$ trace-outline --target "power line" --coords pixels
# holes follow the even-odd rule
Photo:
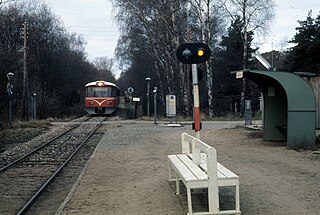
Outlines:
[[[95,27],[104,28],[102,27],[113,28],[108,26],[102,25],[69,25],[72,27]]]
[[[114,37],[118,38],[120,36],[118,35],[97,35],[83,34],[79,34],[80,36],[89,37],[103,37],[116,38]]]
[[[95,30],[85,29],[81,29],[77,31],[79,31],[94,32],[99,32],[114,33],[118,33],[118,31],[104,30]]]

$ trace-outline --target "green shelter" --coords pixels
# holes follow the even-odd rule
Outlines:
[[[314,93],[308,82],[296,75],[286,72],[261,71],[245,70],[243,73],[243,77],[251,80],[257,84],[261,90],[263,97],[264,108],[263,115],[263,136],[264,140],[275,141],[287,141],[287,146],[290,148],[310,148],[315,145],[316,137],[316,102]]]

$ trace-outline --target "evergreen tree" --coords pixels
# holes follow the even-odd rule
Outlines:
[[[215,89],[219,97],[215,99],[217,104],[216,106],[217,110],[221,113],[227,110],[231,111],[236,109],[239,110],[240,100],[240,95],[242,84],[240,80],[236,80],[235,75],[230,72],[235,71],[242,70],[243,64],[243,47],[242,32],[240,31],[242,24],[240,17],[239,17],[233,21],[228,29],[228,36],[223,36],[220,45],[224,48],[220,52],[220,62],[214,67],[218,68],[217,72],[215,76],[215,80],[217,88]],[[257,89],[253,83],[249,81],[247,84],[245,96],[246,94],[247,98],[245,99],[252,99],[257,97]],[[255,50],[251,48],[251,44],[253,39],[253,32],[248,32],[248,58],[252,58],[250,57]],[[247,64],[250,69],[251,66],[251,62],[247,60]],[[238,105],[235,108],[235,102]]]
[[[289,68],[289,72],[303,72],[320,73],[320,62],[319,58],[320,52],[319,48],[320,46],[320,14],[316,19],[312,18],[312,11],[310,11],[306,19],[306,20],[298,22],[300,26],[296,28],[297,32],[293,39],[289,42],[296,44],[289,52],[288,56]]]

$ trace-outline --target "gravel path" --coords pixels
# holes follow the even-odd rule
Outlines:
[[[174,128],[169,128],[147,123],[133,123],[125,124],[117,123],[108,127],[95,155],[75,192],[63,211],[65,215],[75,214],[150,215],[157,214],[180,215],[187,213],[187,205],[185,189],[182,189],[182,194],[178,196],[175,195],[174,183],[168,182],[167,155],[181,152],[181,147],[179,139],[181,133],[186,131],[192,134],[189,126]],[[254,136],[259,136],[257,131],[248,130],[243,128],[232,128],[236,124],[215,122],[204,128],[201,135],[203,140],[217,148],[219,161],[240,176],[240,199],[242,213],[250,215],[263,214],[294,214],[319,214],[320,208],[320,157],[319,152],[309,151],[298,152],[293,150],[288,150],[283,143],[265,142]],[[194,199],[195,208],[206,207],[204,195],[197,195]],[[221,201],[222,207],[228,207],[228,197]]]

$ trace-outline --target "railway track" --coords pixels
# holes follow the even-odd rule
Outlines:
[[[0,168],[0,214],[25,214],[46,190],[53,180],[58,181],[57,178],[65,168],[74,158],[76,156],[80,157],[80,161],[86,159],[79,155],[79,152],[86,153],[91,153],[85,157],[90,156],[93,150],[87,150],[87,148],[91,146],[86,145],[102,124],[106,119],[105,117],[101,118],[93,117],[73,126],[40,146],[34,150]],[[75,161],[72,168],[81,168],[82,164],[78,165]],[[84,123],[86,122],[94,122],[92,123]]]

